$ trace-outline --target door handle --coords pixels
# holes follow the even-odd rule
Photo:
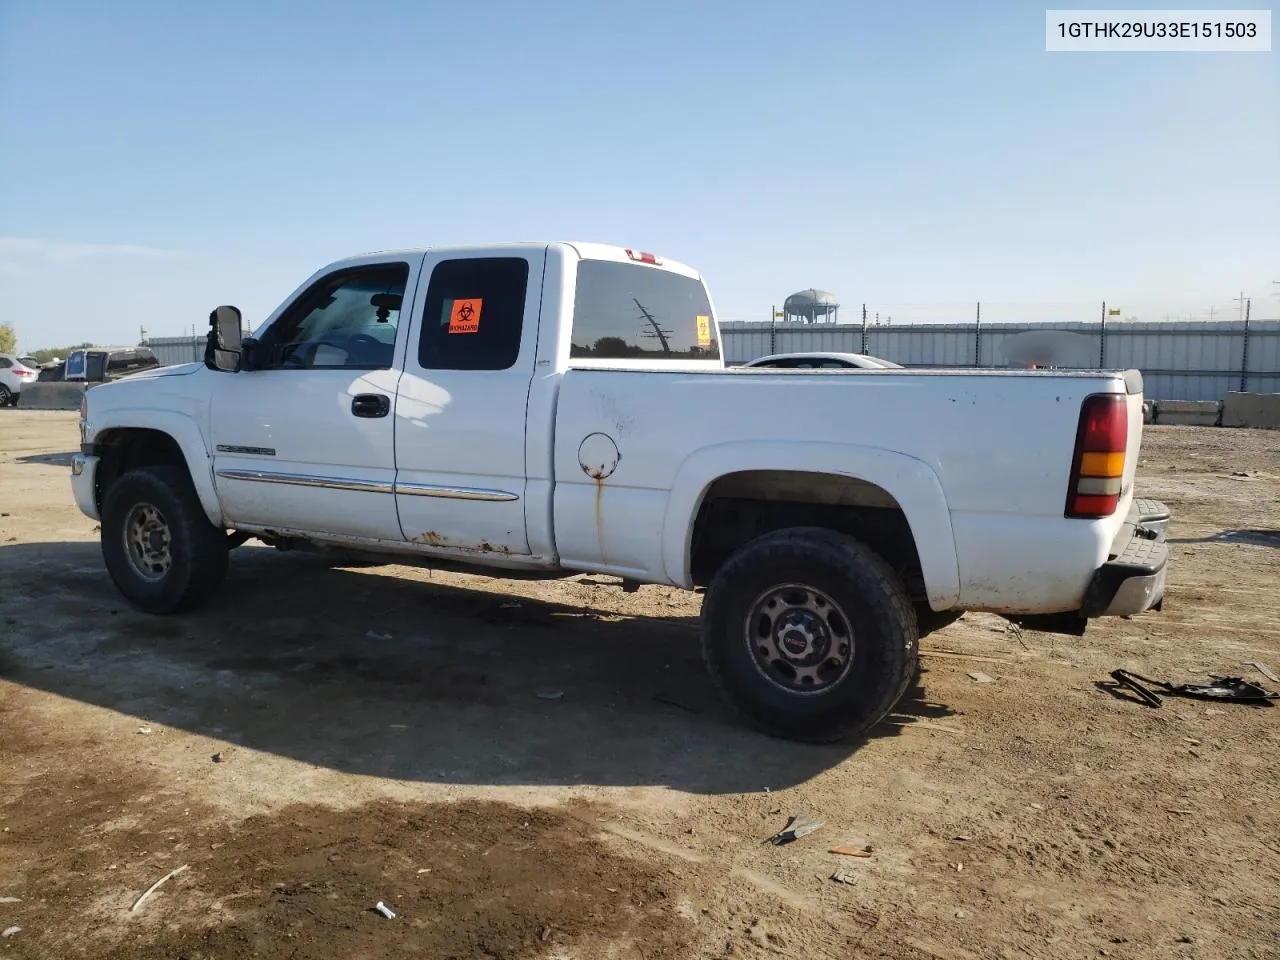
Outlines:
[[[387,416],[390,410],[390,399],[386,395],[376,394],[361,394],[353,397],[351,411],[354,416],[364,418],[378,418]]]

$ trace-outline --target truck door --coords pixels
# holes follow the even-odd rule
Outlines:
[[[399,363],[408,336],[400,319],[402,303],[413,296],[422,254],[405,259],[362,260],[336,268],[308,284],[260,333],[252,369],[210,378],[213,392],[210,415],[215,481],[225,514],[231,523],[349,537],[402,541],[393,490],[395,471],[393,410]]]
[[[534,369],[546,246],[529,246],[477,252],[473,255],[427,253],[411,320],[411,335],[395,405],[396,499],[404,538],[433,546],[529,555],[525,518],[526,469],[525,456],[526,407]]]

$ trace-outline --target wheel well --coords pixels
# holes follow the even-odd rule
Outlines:
[[[151,466],[172,465],[187,470],[187,463],[179,445],[171,436],[159,430],[136,428],[113,429],[96,438],[94,444],[95,452],[101,459],[96,475],[95,494],[99,511],[107,491],[120,475],[134,469]]]
[[[796,526],[817,526],[848,534],[868,545],[895,569],[913,600],[924,599],[925,590],[917,548],[910,526],[898,502],[883,488],[858,478],[797,471],[750,471],[726,475],[714,482],[707,492],[696,517],[691,544],[691,573],[695,585],[706,585],[731,554],[747,542],[771,531]]]

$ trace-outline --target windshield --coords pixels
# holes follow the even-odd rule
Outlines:
[[[702,281],[658,268],[610,261],[584,260],[578,266],[570,358],[719,360],[721,355],[709,299]]]

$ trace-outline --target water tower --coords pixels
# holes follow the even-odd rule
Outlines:
[[[783,311],[785,320],[807,323],[836,323],[839,306],[834,295],[826,291],[811,288],[792,294],[785,299]]]

